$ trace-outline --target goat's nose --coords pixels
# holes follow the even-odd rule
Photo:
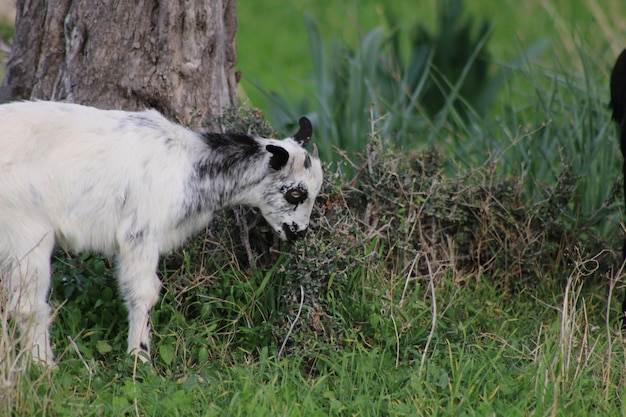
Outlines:
[[[293,223],[290,227],[287,223],[284,223],[282,227],[288,241],[292,241],[306,236],[308,229],[308,228],[303,229],[301,230],[297,230],[297,225]]]

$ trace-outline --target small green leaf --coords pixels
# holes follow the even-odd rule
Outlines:
[[[209,357],[208,349],[204,346],[201,346],[198,350],[198,363],[203,364],[207,362]]]
[[[124,386],[123,390],[125,397],[129,400],[133,400],[140,397],[142,394],[141,390],[139,385],[130,380],[126,380]]]
[[[375,313],[371,313],[369,317],[369,322],[373,329],[378,329],[380,324],[380,317],[379,315]]]
[[[103,340],[98,340],[96,344],[96,348],[97,350],[100,354],[104,354],[108,353],[112,351],[112,347],[110,344]]]
[[[174,350],[171,345],[163,344],[159,346],[159,353],[161,358],[167,365],[171,365],[173,361],[174,355]]]
[[[113,296],[113,289],[110,287],[105,287],[102,291],[101,295],[101,299],[106,302],[110,302],[112,300]]]

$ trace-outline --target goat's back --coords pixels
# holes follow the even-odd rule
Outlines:
[[[115,233],[121,221],[140,221],[148,217],[157,228],[161,222],[169,221],[167,204],[177,205],[189,164],[189,147],[200,146],[197,137],[186,129],[169,122],[157,112],[149,111],[138,113],[99,110],[94,108],[63,103],[41,102],[24,102],[0,105],[0,235],[14,234],[31,224],[47,228],[68,248],[76,250],[92,249],[108,253],[115,253]]]

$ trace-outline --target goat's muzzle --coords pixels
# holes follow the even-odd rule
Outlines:
[[[291,226],[286,223],[283,223],[282,228],[285,233],[285,234],[287,241],[292,241],[306,236],[308,229],[308,228],[302,229],[304,230],[297,230],[297,226],[294,222]]]

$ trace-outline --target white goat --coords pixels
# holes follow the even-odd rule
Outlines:
[[[31,350],[33,359],[54,364],[49,337],[50,308],[47,302],[50,284],[50,259],[55,243],[70,251],[93,251],[117,257],[119,286],[129,312],[128,353],[150,352],[149,315],[158,298],[160,286],[156,271],[160,254],[170,251],[208,224],[215,212],[225,207],[239,204],[257,207],[274,230],[284,240],[292,240],[306,234],[313,204],[322,184],[322,169],[316,148],[311,156],[304,149],[313,131],[307,118],[300,119],[300,129],[293,138],[281,140],[257,138],[239,134],[196,133],[169,121],[154,110],[141,112],[107,111],[73,104],[53,102],[22,102],[0,105],[0,277],[8,298],[8,312],[18,323],[22,337],[21,345]]]

